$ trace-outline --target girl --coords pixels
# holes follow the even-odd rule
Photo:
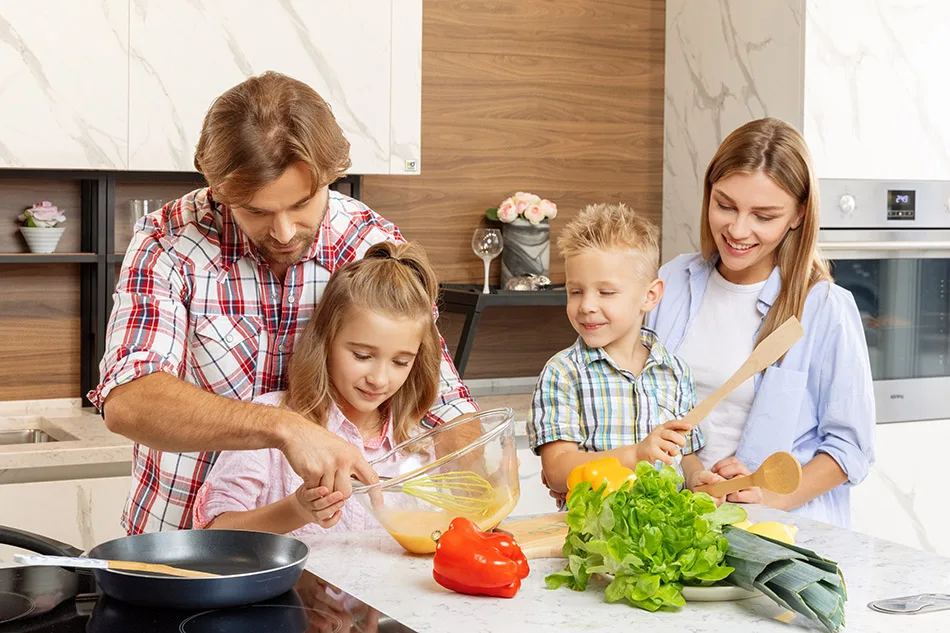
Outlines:
[[[431,310],[437,299],[437,280],[421,246],[383,242],[370,247],[363,259],[347,264],[333,274],[314,313],[297,342],[288,370],[289,390],[262,395],[254,401],[273,406],[287,406],[359,447],[368,461],[386,454],[392,447],[408,439],[438,395],[441,344]],[[374,518],[355,501],[344,505],[342,493],[304,482],[291,468],[279,450],[268,449],[252,451],[226,451],[221,454],[197,496],[194,513],[195,528],[245,529],[300,535],[328,530],[347,531],[379,527]],[[398,474],[397,464],[386,462],[380,474]]]
[[[735,390],[701,423],[707,445],[697,453],[705,468],[686,473],[689,488],[749,473],[774,451],[790,451],[803,465],[802,485],[794,494],[780,495],[756,488],[729,495],[729,501],[761,503],[844,527],[850,526],[849,486],[862,482],[873,459],[872,439],[875,415],[869,359],[860,316],[851,294],[833,283],[829,268],[818,252],[819,208],[818,185],[804,139],[784,121],[768,118],[749,122],[725,138],[706,170],[701,221],[701,254],[679,256],[660,269],[666,291],[658,308],[649,314],[649,324],[672,351],[684,359],[692,369],[699,401],[725,382],[759,342],[793,314],[801,321],[806,333],[779,362]]]

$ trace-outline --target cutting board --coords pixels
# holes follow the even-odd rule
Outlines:
[[[563,558],[562,550],[568,530],[566,523],[566,512],[561,512],[526,519],[505,521],[496,528],[510,533],[519,544],[527,559],[554,558]]]

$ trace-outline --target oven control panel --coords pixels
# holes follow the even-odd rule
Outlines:
[[[821,206],[820,228],[834,228],[865,229],[884,228],[950,228],[950,181],[897,181],[821,179],[819,183]]]

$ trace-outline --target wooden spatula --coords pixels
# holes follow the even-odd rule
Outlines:
[[[801,339],[804,333],[802,326],[793,315],[757,345],[749,357],[731,377],[721,386],[699,403],[683,417],[682,421],[694,427],[707,417],[714,407],[742,383],[759,372],[764,370],[786,353],[794,343]]]
[[[705,492],[714,497],[718,497],[750,487],[762,487],[781,494],[789,494],[795,492],[800,484],[802,475],[800,462],[789,452],[776,452],[768,457],[755,472],[750,475],[738,477],[696,488],[695,492]]]
[[[81,557],[50,556],[14,554],[14,561],[24,565],[57,566],[64,567],[90,569],[111,569],[129,571],[138,571],[185,578],[207,578],[218,577],[217,574],[173,567],[169,565],[138,562],[115,560],[97,559]]]
[[[552,558],[563,558],[562,550],[568,530],[566,523],[566,511],[522,520],[505,521],[495,529],[506,531],[516,539],[527,559]]]

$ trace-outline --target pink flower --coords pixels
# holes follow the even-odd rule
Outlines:
[[[508,223],[512,222],[518,217],[519,213],[516,207],[516,204],[513,198],[508,198],[498,207],[497,214],[500,221]]]
[[[539,225],[545,218],[545,214],[540,205],[541,204],[530,204],[524,212],[524,216],[532,225]]]
[[[27,222],[27,226],[42,227],[49,228],[66,221],[65,215],[54,205],[48,201],[43,201],[35,204],[18,217],[21,221]]]
[[[557,208],[555,204],[549,200],[543,199],[540,203],[540,208],[545,217],[552,219],[556,218],[557,214]]]

